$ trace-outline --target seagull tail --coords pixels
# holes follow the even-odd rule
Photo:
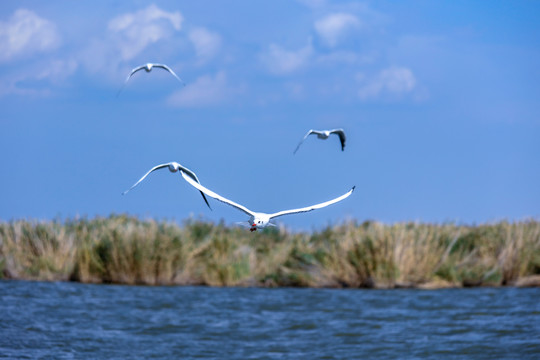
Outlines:
[[[240,222],[235,222],[235,224],[245,227],[249,227],[247,228],[251,227],[251,223],[250,225],[249,221],[244,221]]]

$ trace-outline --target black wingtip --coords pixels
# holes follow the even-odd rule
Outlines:
[[[356,186],[353,186],[352,189],[352,191],[354,191]]]
[[[202,191],[200,191],[201,194],[206,204],[211,211],[213,211],[213,210],[210,205],[206,197]]]

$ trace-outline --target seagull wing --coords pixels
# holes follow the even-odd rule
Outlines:
[[[134,188],[148,176],[149,174],[155,170],[170,166],[169,165],[169,163],[165,163],[167,164],[161,164],[156,166],[151,169],[144,175],[133,185],[127,190],[122,193],[122,195],[124,195]]]
[[[155,64],[152,66],[157,67],[164,69],[170,73],[174,76],[185,86],[185,82],[177,76],[177,74],[168,66],[164,64]]]
[[[345,133],[343,129],[334,129],[329,132],[334,133],[338,135],[341,143],[342,151],[344,150],[346,138]]]
[[[302,208],[282,211],[276,213],[270,214],[270,218],[273,218],[285,215],[294,214],[296,213],[307,212],[325,207],[343,200],[351,195],[355,188],[354,185],[351,190],[337,198],[318,204]]]
[[[140,70],[144,69],[146,65],[142,65],[133,69],[132,70],[126,79],[124,83],[117,93],[117,97],[118,97],[120,93],[123,89],[129,80],[133,75],[134,74]]]
[[[223,202],[236,208],[244,212],[250,216],[254,216],[254,212],[251,211],[245,207],[230,200],[225,198],[210,190],[195,181],[181,170],[182,177],[189,183],[200,191],[213,198],[219,201]]]
[[[309,130],[305,135],[298,145],[297,146],[294,152],[292,153],[294,154],[296,153],[301,145],[305,140],[308,136],[314,133],[317,133],[317,131],[313,130]]]
[[[128,77],[127,78],[125,82],[127,83],[128,80],[137,72],[145,68],[146,66],[147,65],[142,65],[133,69],[132,70]]]
[[[182,166],[180,167],[181,173],[184,173],[190,177],[195,181],[200,184],[200,182],[197,177],[195,173],[189,169]],[[205,202],[210,209],[211,211],[212,209],[210,205],[205,195],[201,190],[200,192]]]

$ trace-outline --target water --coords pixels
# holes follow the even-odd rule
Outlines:
[[[540,359],[540,289],[490,288],[434,290],[348,290],[176,287],[145,287],[14,281],[0,281],[0,358],[57,359],[196,359],[464,359]]]

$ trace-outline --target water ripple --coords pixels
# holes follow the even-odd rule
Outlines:
[[[0,358],[115,359],[181,358],[186,359],[342,359],[346,358],[399,359],[535,359],[540,358],[540,289],[489,288],[422,291],[410,289],[392,290],[361,290],[222,288],[190,287],[142,287],[11,281],[0,281]]]

